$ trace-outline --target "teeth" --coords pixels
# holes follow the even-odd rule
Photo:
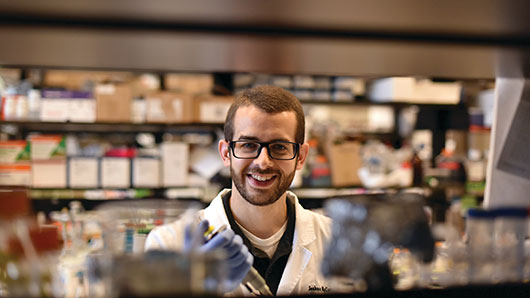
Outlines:
[[[268,178],[266,177],[259,176],[254,174],[252,174],[252,177],[257,180],[260,181],[266,181],[272,179],[272,176]]]

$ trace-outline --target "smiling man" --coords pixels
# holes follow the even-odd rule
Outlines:
[[[245,259],[246,254],[251,254],[253,258],[246,258],[265,280],[272,293],[282,295],[324,292],[330,291],[330,287],[320,273],[320,264],[325,246],[330,236],[331,220],[326,217],[305,209],[300,205],[296,196],[288,190],[296,171],[302,169],[310,147],[304,142],[305,120],[302,106],[295,96],[281,88],[270,86],[260,86],[245,91],[237,97],[227,114],[224,130],[225,138],[219,142],[219,152],[224,165],[230,168],[233,188],[222,190],[206,209],[200,211],[200,217],[209,221],[210,226],[218,227],[226,224],[237,235],[230,241],[235,242],[242,241],[244,247],[239,253],[238,259]],[[173,248],[183,241],[177,239],[170,226],[156,229],[149,235],[146,248]],[[243,284],[234,288],[232,294],[241,295],[250,295],[252,290]],[[233,268],[241,265],[234,260]],[[241,282],[244,276],[236,281]],[[245,267],[244,274],[249,270]]]

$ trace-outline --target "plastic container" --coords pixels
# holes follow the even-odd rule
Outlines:
[[[469,269],[468,273],[469,283],[476,284],[489,284],[493,282],[492,278],[495,270],[494,247],[494,234],[495,212],[481,209],[469,209],[467,215],[466,229],[467,243],[467,252],[469,263]]]
[[[519,282],[523,281],[523,274],[525,259],[524,241],[527,234],[527,219],[528,211],[524,208],[501,208],[495,210],[496,216],[494,230],[494,247],[496,266],[494,280],[498,282]]]
[[[129,254],[139,254],[143,253],[143,246],[147,235],[154,227],[170,223],[179,220],[191,222],[195,219],[195,214],[201,206],[200,203],[194,201],[166,200],[128,200],[130,201],[112,202],[103,204],[97,208],[97,216],[102,228],[104,245],[106,250],[116,255]]]

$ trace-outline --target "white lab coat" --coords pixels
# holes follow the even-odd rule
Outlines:
[[[331,236],[331,219],[327,217],[305,209],[299,204],[298,199],[293,193],[287,192],[288,199],[292,200],[295,206],[296,218],[292,249],[278,287],[277,295],[326,293],[334,290],[320,272],[320,264],[323,257],[325,246]],[[145,249],[171,249],[178,250],[183,242],[182,238],[183,224],[181,220],[170,224],[156,228],[147,236]],[[199,211],[200,218],[207,219],[211,225],[216,228],[224,224],[230,226],[223,205],[222,196],[231,190],[225,189],[218,194],[207,208]],[[252,294],[241,284],[239,288],[228,294],[239,296],[248,296]]]

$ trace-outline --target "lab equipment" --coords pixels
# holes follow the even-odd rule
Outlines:
[[[423,262],[430,262],[434,256],[434,242],[423,206],[422,198],[419,194],[404,193],[395,195],[381,194],[339,197],[331,199],[325,203],[325,210],[332,219],[332,237],[323,259],[321,268],[324,276],[337,276],[348,277],[355,280],[364,279],[367,285],[368,290],[379,289],[393,289],[393,283],[388,264],[390,255],[395,247],[402,247],[406,248]]]

